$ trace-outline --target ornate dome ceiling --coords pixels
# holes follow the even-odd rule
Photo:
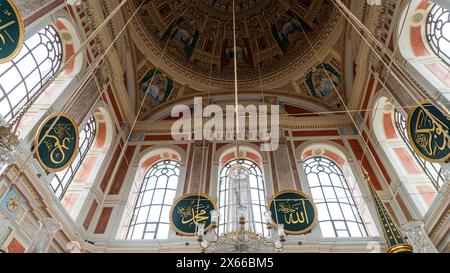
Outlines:
[[[328,35],[333,29],[337,15],[330,0],[237,0],[237,52],[239,72],[238,77],[240,81],[250,81],[273,76],[302,65],[306,58],[314,58],[310,43],[314,43],[317,50],[324,42],[323,37]],[[155,0],[146,2],[139,13],[140,36],[144,35],[146,45],[153,49],[157,48],[160,52],[164,50],[173,67],[178,71],[183,70],[190,75],[203,79],[210,78],[222,81],[229,81],[233,79],[233,65],[232,0]],[[141,0],[135,0],[135,5],[141,4]]]

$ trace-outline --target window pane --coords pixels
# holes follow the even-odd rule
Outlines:
[[[361,231],[366,237],[367,234],[350,191],[344,189],[348,188],[348,183],[341,169],[332,161],[326,158],[318,156],[319,157],[313,157],[305,161],[304,169],[307,176],[312,196],[316,204],[318,215],[318,219],[321,229],[323,237],[344,237],[355,236],[362,237]],[[353,223],[352,228],[356,225],[360,224],[363,228],[359,232],[349,230],[349,223]]]
[[[163,223],[170,223],[169,217],[171,208],[171,206],[163,206],[161,217],[160,221]]]
[[[427,26],[426,31],[428,41],[435,54],[439,57],[450,66],[450,11],[443,8],[438,5],[434,5],[429,14],[427,21]]]
[[[166,239],[168,238],[169,230],[170,226],[167,224],[160,224],[156,236],[157,239]]]
[[[167,190],[166,193],[164,201],[164,204],[169,205],[173,204],[176,194],[176,191],[174,190]]]
[[[80,133],[80,139],[78,152],[74,160],[70,166],[66,169],[60,172],[56,173],[51,184],[54,191],[56,190],[55,183],[61,188],[61,192],[55,193],[61,200],[63,198],[73,179],[79,170],[83,163],[95,138],[96,132],[96,122],[94,117],[91,117],[87,122],[83,129]],[[83,180],[79,182],[84,182]],[[80,140],[83,139],[83,141]]]
[[[137,230],[140,232],[140,236],[133,236],[136,232],[134,229],[135,223],[131,222],[128,231],[127,239],[139,239],[143,238],[148,239],[167,239],[170,228],[169,222],[170,212],[176,193],[178,180],[179,168],[179,163],[171,160],[165,160],[156,163],[148,170],[144,177],[138,197],[138,201],[142,199],[142,202],[137,202],[134,209],[134,215],[139,214],[142,209],[142,206],[147,205],[148,207],[148,216],[145,221],[147,225],[146,232],[144,235],[144,230]],[[170,185],[170,189],[166,188]]]
[[[230,194],[229,187],[229,172],[232,167],[239,163],[245,167],[249,170],[249,177],[251,190],[250,191],[252,200],[253,218],[255,225],[255,231],[260,234],[267,235],[267,231],[263,222],[262,216],[266,209],[265,199],[266,201],[264,183],[261,169],[257,164],[247,159],[241,159],[240,162],[236,160],[232,160],[221,169],[218,188],[218,202],[220,210],[219,225],[219,233],[223,233],[224,231],[227,220],[227,214],[229,207],[230,199],[228,195]]]
[[[164,189],[157,189],[159,190],[155,190],[155,194],[154,194],[152,203],[155,204],[163,204],[163,200],[164,196],[166,190]]]
[[[332,224],[330,221],[325,221],[327,222],[320,222],[320,226],[321,232],[323,237],[336,237],[336,236],[333,225]]]
[[[136,223],[144,223],[146,222],[149,210],[149,207],[141,207],[143,208],[139,208],[141,209],[139,210],[137,219]]]
[[[434,187],[439,191],[443,184],[445,180],[441,172],[441,166],[436,163],[430,163],[425,160],[419,156],[417,154],[414,150],[409,142],[407,134],[406,120],[400,112],[395,108],[394,118],[395,116],[395,122],[397,129],[397,131],[401,137],[404,143],[410,152],[410,155],[416,159],[416,161],[421,167],[423,171],[428,177]]]
[[[42,29],[24,42],[24,45],[18,55],[11,61],[0,65],[0,89],[3,89],[6,93],[0,92],[0,101],[6,100],[10,104],[2,103],[4,107],[1,112],[6,122],[10,122],[26,103],[33,98],[39,88],[60,68],[62,59],[62,48],[60,38],[52,26],[47,26]],[[21,88],[14,88],[20,84]]]
[[[318,216],[318,219],[319,221],[330,220],[330,217],[328,212],[327,205],[325,204],[316,204]]]

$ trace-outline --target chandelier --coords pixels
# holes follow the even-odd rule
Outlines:
[[[286,237],[283,225],[273,224],[270,210],[264,213],[265,219],[265,226],[267,230],[267,236],[255,232],[255,225],[251,200],[249,173],[248,169],[241,164],[237,164],[230,169],[229,182],[230,188],[228,192],[228,196],[229,204],[227,209],[223,235],[219,233],[218,222],[220,216],[218,211],[211,211],[211,229],[205,232],[205,223],[197,223],[197,237],[202,253],[206,252],[221,253],[270,253],[272,252],[281,253],[286,239]]]
[[[0,169],[2,169],[8,165],[10,164],[13,159],[13,154],[17,148],[17,147],[19,143],[18,137],[12,132],[11,131],[11,126],[0,125]]]
[[[235,100],[236,152],[239,162],[230,169],[228,199],[229,204],[226,208],[226,219],[224,219],[224,230],[223,234],[220,233],[218,222],[220,216],[218,211],[211,211],[211,224],[210,229],[206,233],[205,223],[197,223],[197,236],[202,252],[209,250],[216,253],[260,253],[281,252],[286,239],[286,237],[283,224],[273,224],[271,212],[267,211],[264,213],[265,223],[267,230],[267,236],[255,232],[255,225],[253,214],[251,194],[250,187],[249,170],[240,163],[239,138],[237,134],[239,131],[238,93],[236,43],[236,19],[235,0],[233,0],[233,40],[234,78]]]

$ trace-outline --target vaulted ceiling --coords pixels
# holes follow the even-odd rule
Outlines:
[[[345,66],[343,58],[345,50],[343,19],[330,0],[241,0],[236,2],[238,75],[240,93],[248,98],[252,94],[258,100],[264,96],[291,97],[298,107],[303,99],[308,106],[314,101],[319,109],[340,109],[342,105],[335,91],[335,86],[344,97],[345,84],[343,75]],[[232,13],[231,0],[152,0],[144,3],[132,25],[131,35],[135,45],[136,83],[136,112],[143,98],[147,100],[140,114],[142,120],[150,119],[153,114],[173,104],[196,96],[208,96],[218,98],[224,95],[233,93],[233,50]],[[134,11],[143,1],[134,0]]]

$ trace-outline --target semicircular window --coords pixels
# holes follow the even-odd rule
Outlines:
[[[438,5],[434,5],[430,11],[427,21],[426,33],[427,39],[431,47],[437,56],[443,60],[446,64],[450,65],[450,10],[445,9]]]

